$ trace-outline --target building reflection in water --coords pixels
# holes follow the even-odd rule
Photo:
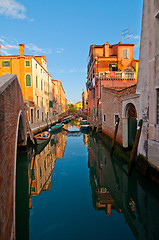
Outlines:
[[[43,149],[39,150],[38,155],[35,149],[35,151],[32,157],[32,161],[31,161],[28,173],[29,179],[29,197],[30,195],[29,202],[29,207],[31,210],[32,206],[32,196],[38,196],[43,191],[49,191],[51,187],[51,176],[53,172],[54,168],[54,165],[58,157],[59,158],[63,158],[64,153],[66,145],[66,134],[62,134],[62,132],[54,134],[53,134],[49,143]]]
[[[128,178],[127,176],[128,164],[115,157],[111,158],[109,152],[100,140],[91,135],[88,135],[89,139],[88,151],[89,153],[88,166],[90,170],[90,181],[92,192],[93,205],[96,210],[104,210],[109,217],[113,209],[124,215],[125,219],[129,225],[134,234],[137,239],[158,239],[159,233],[159,217],[159,196],[158,187],[142,178],[141,176],[134,172],[132,176]]]

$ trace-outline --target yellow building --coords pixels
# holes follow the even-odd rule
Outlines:
[[[76,103],[75,102],[74,106],[76,110],[82,110],[82,102],[80,101]]]
[[[83,88],[82,97],[82,108],[83,112],[87,113],[87,109],[88,97],[87,90],[84,90]]]
[[[53,92],[53,96],[55,100],[56,104],[56,113],[59,114],[64,112],[68,109],[66,109],[67,105],[66,107],[67,103],[67,99],[65,97],[65,92],[63,88],[62,84],[60,80],[56,80],[52,79]]]
[[[9,73],[16,74],[17,76],[22,90],[24,102],[27,108],[29,119],[31,123],[39,121],[43,121],[47,118],[52,118],[52,89],[51,76],[47,70],[47,62],[45,56],[39,56],[25,55],[24,50],[25,44],[19,44],[19,55],[15,55],[1,56],[0,54],[0,76],[5,75],[3,74]]]

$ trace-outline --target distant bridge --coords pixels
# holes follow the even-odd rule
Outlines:
[[[63,128],[63,132],[64,130],[65,132],[66,133],[68,137],[77,137],[81,136],[82,133],[79,131],[71,131]]]

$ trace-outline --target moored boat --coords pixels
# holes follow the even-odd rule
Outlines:
[[[49,130],[49,131],[53,133],[54,132],[56,132],[62,129],[63,125],[64,124],[56,124],[56,125],[51,127]]]
[[[51,134],[47,131],[40,133],[35,135],[34,137],[35,143],[39,145],[40,144],[42,144],[50,140]]]
[[[64,118],[63,123],[68,123],[70,121],[68,117],[67,119],[65,119]]]
[[[87,124],[82,124],[84,125],[80,125],[80,129],[83,130],[88,130],[89,129],[89,125]]]
[[[82,120],[79,125],[87,125],[87,120]]]

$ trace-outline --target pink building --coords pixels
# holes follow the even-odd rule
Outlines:
[[[122,44],[121,42],[117,43],[119,44],[111,45],[107,42],[102,45],[91,45],[89,53],[89,60],[87,72],[87,81],[88,103],[88,121],[92,127],[100,128],[102,123],[102,115],[101,111],[102,103],[102,86],[109,88],[118,89],[122,89],[133,85],[137,83],[138,60],[134,59],[134,44]]]

